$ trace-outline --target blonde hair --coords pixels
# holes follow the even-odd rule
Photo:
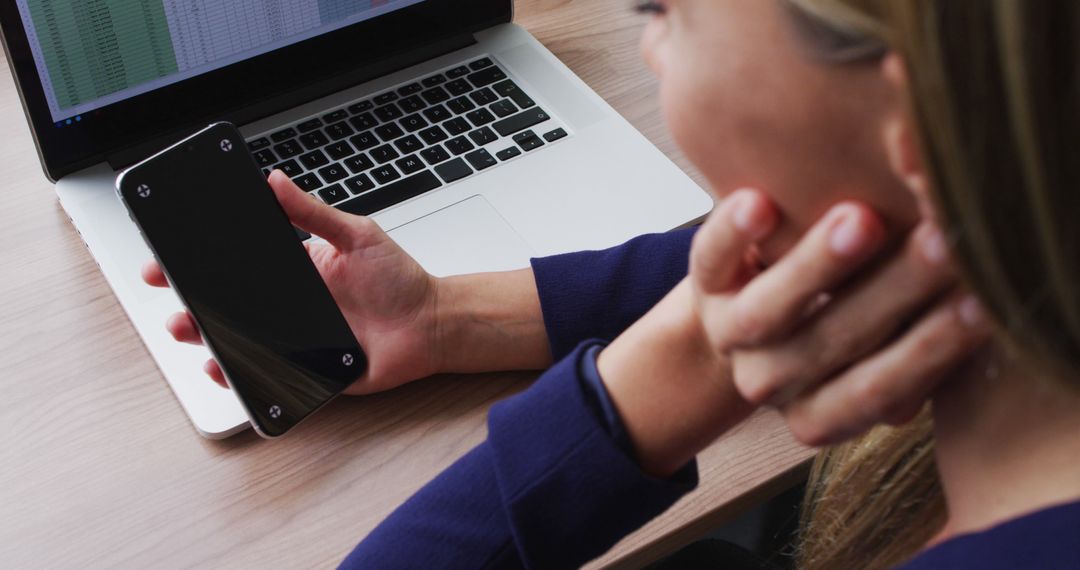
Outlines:
[[[1060,377],[1076,378],[1080,363],[1080,224],[1073,219],[1080,211],[1080,158],[1075,146],[1080,129],[1080,57],[1080,3],[1033,0],[785,0],[810,51],[828,62],[851,64],[876,60],[890,49],[902,54],[907,65],[911,103],[936,203],[968,285],[976,291],[1002,329],[1001,340]],[[938,531],[946,517],[933,455],[932,423],[926,411],[908,427],[875,429],[859,440],[824,452],[815,463],[805,502],[798,562],[802,568],[887,568],[909,559]]]

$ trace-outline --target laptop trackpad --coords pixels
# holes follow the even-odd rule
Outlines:
[[[534,252],[483,196],[475,196],[394,229],[387,233],[431,274],[439,276],[520,269],[527,267]]]

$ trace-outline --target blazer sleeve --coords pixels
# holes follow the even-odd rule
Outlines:
[[[531,264],[534,272],[554,362],[560,360],[582,341],[591,338],[612,340],[652,308],[687,275],[690,245],[697,228],[643,236],[608,250],[579,252],[533,259]]]
[[[588,341],[575,349],[526,391],[494,406],[488,417],[488,439],[434,479],[381,523],[343,562],[343,568],[575,568],[605,552],[622,537],[659,514],[697,485],[697,465],[692,462],[670,479],[658,480],[642,472],[622,439],[622,428],[600,383],[587,377],[595,372],[595,354],[602,341]]]

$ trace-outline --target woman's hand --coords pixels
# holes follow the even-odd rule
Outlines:
[[[303,192],[282,172],[276,171],[269,176],[270,186],[293,224],[310,233],[326,240],[329,244],[307,244],[308,251],[369,359],[369,367],[364,376],[346,391],[352,394],[364,394],[388,389],[436,373],[442,367],[437,312],[439,281],[426,272],[370,219],[351,215],[324,204]],[[178,341],[201,344],[201,339],[190,314],[179,313],[168,319],[167,328]],[[144,266],[143,277],[149,285],[168,287],[165,277],[155,261]],[[205,369],[212,379],[224,386],[224,376],[217,362],[207,361]]]
[[[877,260],[885,243],[884,227],[872,212],[854,203],[835,206],[785,257],[760,274],[751,260],[732,264],[776,224],[776,213],[765,198],[753,191],[740,191],[719,205],[696,237],[691,256],[691,276],[697,313],[712,351],[729,356],[737,389],[752,405],[772,404],[781,410],[797,438],[810,445],[833,444],[855,436],[878,423],[904,423],[918,413],[941,380],[961,364],[988,338],[990,331],[976,298],[957,290],[957,279],[949,267],[947,245],[941,233],[928,222],[913,231],[902,248],[885,260]]]

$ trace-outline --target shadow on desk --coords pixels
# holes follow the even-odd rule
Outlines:
[[[526,389],[538,377],[536,372],[464,375],[441,375],[408,384],[387,392],[366,396],[340,396],[308,418],[286,436],[275,440],[265,440],[250,429],[224,440],[205,440],[205,445],[216,454],[232,454],[248,452],[253,446],[277,449],[290,456],[302,450],[330,445],[336,450],[347,449],[357,454],[364,454],[388,444],[402,450],[425,440],[429,450],[440,446],[458,448],[458,443],[466,439],[474,445],[483,439],[455,437],[451,434],[468,435],[482,429],[488,408],[494,403]],[[466,434],[455,428],[464,423],[470,426]]]

